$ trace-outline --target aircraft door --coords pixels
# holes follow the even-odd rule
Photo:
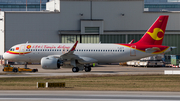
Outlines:
[[[25,49],[25,45],[21,45],[19,51],[19,55],[24,55]]]
[[[131,45],[130,52],[130,56],[136,56],[136,46],[134,44],[132,47]]]

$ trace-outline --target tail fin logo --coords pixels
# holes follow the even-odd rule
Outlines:
[[[163,30],[159,28],[155,28],[153,31],[153,33],[149,32],[146,33],[148,34],[155,40],[160,40],[164,37],[159,38],[161,37],[158,37],[158,33],[161,32],[164,34]]]

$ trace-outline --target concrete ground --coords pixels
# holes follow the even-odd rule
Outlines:
[[[92,71],[90,72],[81,71],[77,73],[73,73],[71,68],[64,68],[52,70],[48,69],[41,69],[43,68],[39,65],[28,65],[28,68],[37,69],[38,69],[38,72],[32,73],[34,72],[30,72],[12,73],[6,73],[2,71],[3,67],[1,65],[0,70],[0,77],[19,77],[25,76],[23,77],[40,76],[69,76],[88,75],[92,74],[99,75],[130,75],[147,74],[164,74],[164,70],[180,70],[180,68],[162,67],[150,67],[146,68],[142,67],[122,66],[116,65],[99,65],[96,67],[92,67]],[[15,67],[19,67],[23,68],[25,66],[21,65],[14,65]]]

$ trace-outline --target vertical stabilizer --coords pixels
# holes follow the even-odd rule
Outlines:
[[[140,44],[155,45],[162,45],[163,40],[164,36],[167,23],[168,19],[169,16],[167,15],[161,15],[163,16],[159,16],[157,19],[153,24],[144,35],[136,44]]]

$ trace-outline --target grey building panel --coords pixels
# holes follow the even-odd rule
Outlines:
[[[61,11],[59,15],[60,15],[59,20],[58,20],[60,24],[59,23],[60,27],[59,25],[59,30],[79,30],[81,29],[80,24],[80,19],[90,19],[90,2],[88,1],[81,2],[79,1],[62,1],[61,4]],[[80,15],[83,14],[83,16]]]
[[[59,42],[59,37],[57,37],[58,30],[56,29],[59,29],[58,22],[56,21],[58,17],[57,14],[41,14],[29,13],[25,14],[21,13],[6,13],[6,25],[5,23],[6,29],[6,49],[4,50],[7,50],[12,46],[16,44],[23,43],[28,42],[26,41],[33,42],[48,42],[50,43],[55,42]],[[53,17],[54,19],[51,18]]]
[[[141,1],[120,1],[122,2],[116,1],[95,1],[97,2],[93,2],[92,6],[93,10],[93,19],[104,19],[104,30],[125,30],[129,29],[134,30],[143,29],[141,28],[140,28],[136,25],[137,21],[136,19],[140,19],[143,14],[143,2]],[[140,20],[140,21],[139,25],[140,23],[142,27],[142,20]],[[124,14],[124,16],[121,15]]]
[[[85,27],[98,27],[99,28],[99,32],[95,34],[103,34],[104,29],[104,25],[103,20],[93,20],[95,21],[91,20],[81,20],[81,34],[88,34],[86,33],[85,32]],[[95,33],[90,33],[93,34]]]

